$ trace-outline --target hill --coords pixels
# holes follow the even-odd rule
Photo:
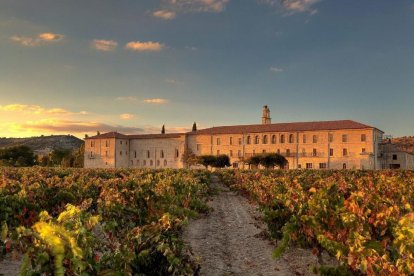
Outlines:
[[[392,143],[399,147],[399,148],[412,154],[414,154],[414,136],[405,136],[403,137],[393,138],[392,141]]]
[[[30,147],[33,151],[38,152],[49,152],[55,149],[68,149],[72,150],[77,149],[84,143],[84,141],[74,136],[70,135],[54,135],[50,136],[46,136],[23,138],[0,138],[0,148],[5,148],[17,146],[26,146]]]

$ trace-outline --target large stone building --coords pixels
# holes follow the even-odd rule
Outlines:
[[[313,122],[281,123],[271,124],[269,107],[263,106],[262,124],[226,126],[208,128],[185,133],[134,135],[125,135],[115,132],[107,133],[85,138],[85,168],[185,168],[182,157],[186,149],[197,155],[214,155],[225,154],[229,156],[233,168],[249,168],[243,161],[256,154],[276,152],[286,157],[289,169],[376,169],[393,168],[414,169],[414,157],[384,143],[382,131],[374,127],[349,120]]]

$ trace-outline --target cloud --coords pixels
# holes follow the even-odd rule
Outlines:
[[[98,40],[96,39],[91,42],[91,46],[97,50],[104,51],[111,51],[115,50],[118,44],[116,41],[110,40]]]
[[[143,100],[144,103],[157,104],[165,104],[169,102],[167,99],[159,98],[151,98]]]
[[[114,100],[121,101],[139,101],[139,99],[135,97],[131,96],[127,96],[123,97],[118,97]]]
[[[180,83],[178,80],[172,79],[165,79],[165,82],[171,84],[175,84],[176,85]]]
[[[143,52],[156,52],[161,51],[164,47],[164,45],[158,42],[154,42],[150,41],[146,42],[134,41],[130,42],[128,42],[125,47],[127,49],[132,51]]]
[[[96,122],[79,121],[69,120],[64,120],[44,119],[37,121],[27,121],[26,123],[18,124],[12,124],[8,126],[9,129],[13,129],[13,131],[28,131],[60,133],[70,133],[74,134],[85,133],[89,133],[97,131],[106,132],[117,131],[125,134],[129,134],[139,132],[144,132],[144,128],[135,127],[131,127],[119,125],[112,125]]]
[[[125,114],[120,114],[120,118],[124,120],[130,120],[134,118],[135,116],[133,114],[123,113]]]
[[[12,104],[8,105],[0,106],[0,111],[13,112],[17,112],[25,114],[40,115],[69,115],[74,114],[74,113],[61,108],[55,108],[47,109],[37,105],[15,104]]]
[[[297,13],[304,13],[304,12],[308,13],[312,15],[316,14],[318,11],[314,6],[314,5],[323,0],[258,0],[261,2],[267,4],[272,7],[276,7],[278,9],[282,10],[287,15],[291,15]]]
[[[164,10],[158,10],[153,13],[154,18],[155,17],[160,18],[166,20],[171,20],[175,18],[176,17],[176,13],[172,11]]]
[[[30,47],[38,46],[48,44],[46,43],[51,43],[61,41],[64,37],[64,35],[51,33],[40,33],[35,37],[31,37],[15,35],[10,37],[10,40],[23,46]]]
[[[182,12],[221,12],[225,9],[226,5],[230,0],[163,0],[163,4],[171,9],[176,10]]]
[[[271,67],[270,70],[271,71],[275,73],[280,73],[284,71],[284,69],[277,67]]]

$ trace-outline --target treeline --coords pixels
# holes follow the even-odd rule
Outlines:
[[[38,156],[34,154],[33,150],[29,147],[25,146],[18,146],[4,149],[0,149],[0,166],[23,167],[39,166],[50,167],[83,167],[84,161],[84,146],[82,145],[79,149],[75,150],[63,149],[56,149],[52,151],[49,155]]]

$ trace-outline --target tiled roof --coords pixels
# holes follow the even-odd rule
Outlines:
[[[124,139],[128,139],[128,136],[117,132],[110,132],[102,134],[94,136],[92,136],[85,139],[106,139],[113,138]]]
[[[283,132],[306,131],[331,130],[352,129],[360,129],[375,128],[370,126],[350,120],[340,120],[338,121],[330,121],[308,122],[283,123],[271,124],[243,125],[214,127],[205,129],[198,130],[195,134],[237,134],[248,133],[271,132]]]
[[[168,134],[151,134],[133,135],[128,135],[128,138],[133,139],[149,139],[166,138],[179,138],[186,134],[182,133],[170,133]]]

